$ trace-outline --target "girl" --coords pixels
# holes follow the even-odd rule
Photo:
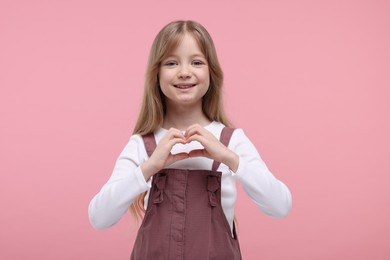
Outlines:
[[[234,219],[234,209],[236,198],[236,179],[240,182],[248,195],[261,211],[272,217],[286,217],[291,207],[291,195],[289,189],[272,175],[260,157],[256,149],[241,129],[232,129],[223,111],[221,92],[223,75],[212,39],[204,27],[193,21],[175,21],[165,26],[157,35],[152,45],[147,68],[145,87],[141,111],[132,136],[117,160],[111,177],[101,190],[90,202],[89,211],[90,222],[94,228],[101,229],[111,227],[125,214],[129,207],[134,216],[143,218],[130,259],[187,259],[241,259]]]

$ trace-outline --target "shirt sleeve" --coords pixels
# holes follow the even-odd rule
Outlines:
[[[292,203],[292,199],[290,191],[287,186],[274,176],[267,167],[261,158],[257,150],[241,129],[236,129],[233,134],[229,147],[239,156],[239,165],[235,175],[237,179],[242,185],[243,188],[246,193],[262,212],[269,216],[279,218],[286,217],[291,209]]]
[[[135,135],[130,138],[128,143],[123,150],[116,162],[111,176],[106,184],[102,188],[99,193],[94,196],[89,205],[88,212],[91,225],[96,229],[102,229],[110,227],[117,223],[120,219],[128,210],[130,206],[138,195],[150,188],[150,183],[146,182],[139,166],[147,159],[147,155],[145,149],[142,139],[139,135]]]

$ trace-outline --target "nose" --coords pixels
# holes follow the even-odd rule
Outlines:
[[[184,67],[181,67],[179,72],[178,73],[178,78],[182,79],[186,79],[191,78],[192,75],[190,71],[187,67],[183,66]]]

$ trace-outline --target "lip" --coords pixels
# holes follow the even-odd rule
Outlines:
[[[172,85],[176,88],[181,89],[189,89],[194,87],[198,84],[192,83],[178,83],[180,84],[176,84]]]

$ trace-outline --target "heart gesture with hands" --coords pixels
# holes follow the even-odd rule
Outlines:
[[[238,167],[238,156],[219,141],[213,134],[203,127],[197,124],[188,127],[184,134],[180,130],[173,128],[169,129],[168,131],[160,141],[150,158],[145,163],[140,166],[146,180],[162,169],[177,161],[192,157],[205,157],[223,163],[228,166],[231,170],[236,171]],[[172,154],[171,151],[173,146],[178,143],[185,144],[192,142],[193,141],[197,141],[203,145],[204,149],[193,150],[188,153],[184,153]]]
[[[196,124],[189,127],[186,131],[184,135],[188,143],[193,141],[197,141],[203,145],[204,149],[193,150],[189,153],[189,157],[206,157],[213,160],[223,163],[227,166],[234,171],[236,171],[238,167],[238,156],[234,152],[229,149],[216,138],[213,134],[203,127],[198,124]]]

